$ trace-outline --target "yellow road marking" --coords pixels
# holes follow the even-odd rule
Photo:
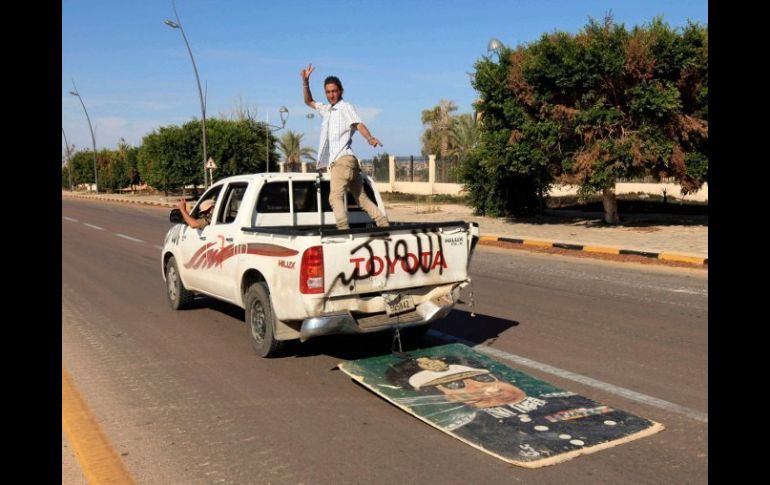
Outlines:
[[[582,251],[610,254],[619,254],[619,249],[615,248],[599,246],[584,246]]]
[[[109,442],[72,382],[71,378],[62,365],[62,426],[73,448],[74,453],[89,484],[96,485],[104,483],[117,484],[130,484],[134,483],[123,463]]]
[[[703,264],[705,258],[687,256],[672,254],[662,253],[657,257],[660,259],[698,264]]]
[[[553,242],[534,240],[524,240],[522,244],[526,246],[547,247],[553,247]]]

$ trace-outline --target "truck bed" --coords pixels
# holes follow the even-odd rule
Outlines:
[[[422,231],[446,227],[453,227],[462,226],[467,228],[476,223],[463,221],[448,221],[446,222],[432,222],[428,223],[410,222],[391,222],[390,227],[377,227],[373,225],[358,226],[343,230],[337,229],[335,225],[326,225],[322,226],[316,225],[292,226],[250,227],[241,227],[244,232],[263,234],[276,234],[294,236],[313,236],[322,235],[326,236],[356,234],[368,233],[368,234],[392,232],[397,230]]]

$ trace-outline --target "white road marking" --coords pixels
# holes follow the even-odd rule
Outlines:
[[[144,241],[121,233],[115,233],[116,236],[121,238],[135,242],[144,243]],[[97,230],[103,231],[104,229],[102,227],[87,223],[83,222],[84,225]],[[63,215],[63,219],[74,222],[80,222],[76,219],[70,218]],[[155,245],[156,248],[162,250],[163,246]]]
[[[684,288],[677,288],[675,289],[668,290],[675,293],[679,293],[694,294],[708,296],[708,291],[706,290],[692,290]]]
[[[697,421],[708,423],[708,414],[657,398],[578,374],[529,359],[524,357],[509,353],[480,344],[476,345],[472,342],[435,330],[430,330],[427,334],[442,340],[462,343],[481,353],[507,360],[534,369],[596,388],[606,392],[624,397],[628,399],[686,416]]]
[[[138,239],[119,233],[115,233],[116,236],[119,237],[132,241],[142,243],[145,241]]]

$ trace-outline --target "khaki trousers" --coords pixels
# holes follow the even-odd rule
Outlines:
[[[349,190],[359,205],[375,222],[378,227],[389,227],[389,221],[379,209],[367,196],[363,188],[363,182],[360,174],[361,170],[358,161],[354,156],[346,155],[335,160],[329,167],[330,181],[330,196],[329,201],[335,216],[337,229],[349,229],[348,218],[344,203],[345,193]]]

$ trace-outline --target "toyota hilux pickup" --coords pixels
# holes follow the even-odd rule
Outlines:
[[[274,356],[286,341],[310,339],[321,335],[367,333],[399,328],[420,332],[428,329],[431,323],[446,316],[459,299],[461,289],[471,281],[468,273],[471,256],[479,239],[478,224],[471,222],[391,222],[390,227],[377,227],[348,192],[346,203],[351,229],[337,230],[329,201],[329,176],[321,173],[264,173],[229,177],[213,184],[193,206],[190,215],[197,219],[201,203],[206,200],[216,200],[209,224],[199,230],[186,225],[178,208],[171,210],[170,221],[174,224],[166,234],[161,257],[161,267],[170,306],[178,311],[190,305],[198,293],[243,307],[253,349],[262,357]],[[364,176],[364,189],[370,199],[386,214],[383,202],[371,178]]]

